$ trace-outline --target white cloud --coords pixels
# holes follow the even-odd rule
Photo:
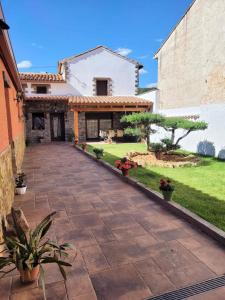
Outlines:
[[[147,84],[146,87],[149,88],[157,87],[157,83],[149,83],[151,84]]]
[[[32,62],[28,60],[24,60],[20,62],[17,64],[18,69],[19,68],[30,68],[32,66]]]
[[[126,56],[132,52],[132,50],[128,48],[118,48],[116,51],[117,53],[121,55]]]
[[[144,75],[142,74],[147,74],[149,72],[145,69],[143,68],[139,70],[139,74]]]
[[[163,38],[159,38],[155,39],[155,41],[161,43],[163,40]]]
[[[43,48],[43,46],[34,42],[30,44],[32,45],[30,46],[41,49]]]
[[[148,55],[141,55],[143,56],[139,56],[138,59],[144,59],[148,58]]]

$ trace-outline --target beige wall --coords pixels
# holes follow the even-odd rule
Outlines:
[[[160,91],[159,97],[160,101],[159,108],[163,109],[195,106],[213,103],[225,103],[225,0],[197,0],[187,13],[161,49],[157,54],[158,62],[158,87]]]

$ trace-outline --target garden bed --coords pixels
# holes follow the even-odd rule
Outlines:
[[[151,166],[168,167],[173,168],[177,167],[190,166],[194,166],[198,165],[201,161],[199,157],[192,154],[174,153],[162,153],[161,155],[161,159],[157,159],[154,153],[152,152],[141,153],[139,152],[131,152],[127,154],[128,158],[135,162],[139,165],[144,167],[147,166]]]

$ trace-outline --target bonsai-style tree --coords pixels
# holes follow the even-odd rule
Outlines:
[[[179,142],[184,138],[190,134],[191,132],[199,130],[205,130],[208,126],[207,122],[202,121],[198,121],[198,122],[179,117],[168,117],[163,120],[157,125],[163,127],[166,131],[171,132],[171,135],[170,140],[168,139],[161,140],[167,145],[168,148],[175,149],[179,147]],[[175,141],[175,134],[177,129],[183,129],[185,133],[181,136]]]
[[[123,116],[120,121],[125,124],[126,127],[129,126],[136,128],[139,128],[141,132],[141,136],[146,140],[147,144],[147,150],[149,151],[151,146],[150,145],[150,134],[155,133],[155,131],[152,127],[152,125],[156,125],[161,123],[164,119],[163,115],[158,114],[154,114],[149,112],[142,112],[140,113],[135,113]]]

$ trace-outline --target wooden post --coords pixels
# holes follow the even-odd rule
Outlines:
[[[74,130],[75,140],[79,141],[79,116],[78,111],[74,111]]]

